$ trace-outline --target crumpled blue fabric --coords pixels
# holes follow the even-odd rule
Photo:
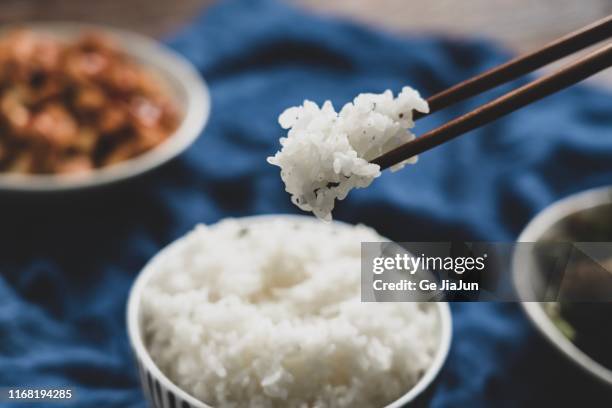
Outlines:
[[[128,290],[139,270],[159,249],[190,230],[197,222],[212,223],[224,217],[269,213],[297,213],[283,187],[277,169],[264,161],[276,151],[282,133],[276,118],[284,108],[301,103],[305,98],[320,102],[330,98],[337,108],[360,92],[399,91],[403,85],[413,86],[427,96],[506,60],[510,55],[484,40],[413,35],[399,37],[334,19],[316,17],[270,0],[226,1],[212,7],[168,43],[194,63],[209,83],[212,95],[212,110],[209,125],[193,147],[171,164],[127,186],[52,200],[36,197],[18,203],[0,199],[0,385],[73,388],[77,397],[69,403],[53,406],[92,407],[145,407],[127,340],[124,315]],[[514,240],[529,219],[551,202],[571,193],[612,182],[612,113],[611,94],[588,86],[576,86],[420,156],[419,164],[394,174],[387,172],[367,189],[355,191],[337,206],[336,219],[373,226],[383,234],[395,240]],[[466,303],[453,305],[454,335],[452,348],[430,406],[434,407],[611,406],[612,392],[580,373],[538,335],[515,304]],[[416,130],[419,134],[508,89],[506,86],[419,121]],[[1,403],[8,408],[34,405]]]

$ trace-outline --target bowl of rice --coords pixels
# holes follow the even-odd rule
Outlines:
[[[289,215],[269,215],[224,220],[209,226],[199,226],[164,249],[147,264],[136,280],[129,297],[127,314],[129,339],[135,355],[145,395],[153,407],[397,407],[423,404],[430,395],[449,351],[452,328],[450,310],[447,303],[361,303],[361,242],[388,241],[369,228],[361,225],[354,226],[338,222],[322,223],[312,217]]]

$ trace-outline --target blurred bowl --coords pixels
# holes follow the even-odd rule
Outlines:
[[[62,39],[73,39],[84,31],[94,31],[103,33],[116,41],[124,51],[159,78],[169,95],[174,100],[182,114],[182,118],[177,130],[163,142],[149,151],[128,160],[106,167],[96,169],[90,172],[79,174],[48,174],[40,175],[0,173],[0,192],[21,193],[45,193],[74,191],[113,184],[136,177],[162,165],[177,156],[189,147],[201,133],[208,119],[210,108],[210,99],[207,85],[193,65],[180,55],[156,41],[142,35],[119,29],[89,24],[66,22],[54,22],[52,23],[39,23],[19,24],[18,27],[26,28]],[[4,26],[0,32],[1,36],[13,26]]]
[[[609,220],[612,213],[612,187],[605,187],[585,191],[565,198],[551,205],[538,214],[526,227],[518,238],[518,242],[539,242],[544,239],[549,240],[553,237],[560,235],[565,242],[569,238],[575,241],[594,241],[587,236],[589,229],[601,225],[593,224],[605,217]],[[612,371],[595,360],[578,347],[557,327],[543,307],[543,302],[523,301],[521,305],[531,321],[550,343],[564,355],[585,371],[606,384],[612,386]],[[527,251],[515,251],[513,262],[513,276],[519,299],[534,299],[528,274],[538,273],[532,260],[527,259]],[[577,233],[577,228],[583,232]]]
[[[172,382],[154,363],[146,347],[142,333],[140,306],[142,293],[152,275],[158,270],[157,265],[165,256],[181,244],[183,239],[179,238],[161,251],[145,266],[136,279],[129,294],[127,309],[127,329],[131,347],[136,359],[143,391],[151,406],[161,408],[171,408],[175,407],[190,408],[213,408],[195,398]],[[452,335],[452,324],[449,303],[438,302],[436,305],[440,322],[440,338],[438,348],[431,365],[418,382],[401,397],[384,408],[417,407],[428,407],[436,381],[449,353]],[[261,215],[241,218],[241,220],[251,223],[271,217],[279,217],[295,219],[301,222],[320,222],[312,217],[297,215]],[[333,222],[341,224],[339,220]]]

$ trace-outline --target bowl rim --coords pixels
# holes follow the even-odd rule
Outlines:
[[[126,311],[127,330],[130,344],[137,357],[149,372],[159,380],[163,386],[196,408],[215,408],[197,399],[173,383],[157,366],[153,361],[144,343],[141,333],[139,321],[140,306],[142,292],[155,270],[154,266],[167,254],[176,249],[182,242],[186,235],[182,235],[159,251],[156,255],[151,258],[137,276],[129,293]],[[433,361],[423,375],[414,386],[399,398],[382,408],[399,408],[415,399],[431,385],[442,369],[449,354],[452,340],[452,318],[450,308],[447,302],[435,302],[440,322],[440,340]],[[280,218],[306,220],[314,222],[321,222],[310,216],[294,214],[266,214],[234,218],[250,222],[257,222],[272,218]],[[333,220],[334,223],[349,226],[353,225],[341,221]]]
[[[612,204],[612,186],[605,186],[587,190],[564,197],[548,206],[534,217],[526,226],[518,237],[517,242],[536,242],[544,233],[561,220],[575,213],[607,204]],[[542,302],[522,301],[521,306],[532,323],[545,338],[577,365],[596,378],[612,386],[612,370],[605,367],[585,353],[572,342],[557,328],[541,306]],[[519,279],[519,275],[525,274],[524,269],[517,266],[524,265],[526,260],[525,251],[514,251],[512,262],[513,280],[519,297],[527,298],[525,285],[521,283],[525,279]]]
[[[132,44],[121,48],[128,54],[138,59],[144,55],[149,55],[151,60],[148,64],[155,70],[161,72],[179,86],[186,97],[184,104],[183,117],[178,128],[161,143],[152,149],[132,158],[110,166],[99,168],[87,173],[79,174],[36,174],[0,173],[0,192],[21,192],[26,193],[63,192],[109,185],[138,176],[160,166],[174,158],[187,149],[201,134],[209,118],[211,101],[208,86],[196,69],[186,58],[153,38],[132,31],[101,24],[65,21],[11,23],[0,26],[0,35],[13,28],[20,27],[57,35],[62,33],[73,36],[83,31],[95,30]],[[133,52],[133,48],[142,49],[137,53]]]

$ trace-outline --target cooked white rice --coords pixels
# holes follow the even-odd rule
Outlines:
[[[413,88],[405,87],[395,99],[389,90],[381,94],[359,94],[352,103],[347,103],[338,114],[328,100],[320,109],[316,103],[306,100],[302,106],[289,108],[280,115],[279,122],[284,129],[289,129],[287,137],[280,138],[281,150],[272,157],[268,157],[268,162],[281,168],[281,176],[294,204],[305,211],[312,211],[317,217],[329,221],[336,199],[343,200],[351,189],[367,187],[380,173],[380,166],[368,162],[416,137],[408,129],[414,127],[413,110],[425,113],[429,110],[427,102]],[[418,160],[416,156],[391,168],[394,172],[408,163],[414,163]]]
[[[199,399],[215,407],[361,407],[382,407],[403,395],[418,381],[431,363],[439,342],[440,320],[434,305],[413,303],[360,303],[360,242],[382,240],[373,230],[362,226],[355,227],[283,218],[266,218],[255,223],[229,219],[209,227],[199,226],[156,262],[154,275],[144,290],[142,304],[145,341],[153,359],[161,370],[177,385]]]

